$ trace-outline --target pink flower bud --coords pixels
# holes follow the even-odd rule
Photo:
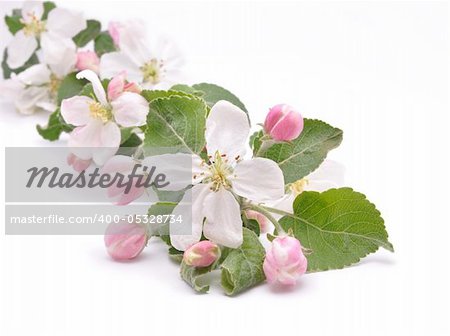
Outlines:
[[[278,283],[284,285],[295,285],[297,278],[305,273],[307,269],[307,260],[302,251],[301,243],[295,238],[288,236],[284,236],[282,237],[278,237],[273,240],[271,246],[267,252],[263,265],[264,272],[269,283]]]
[[[294,110],[291,106],[284,104],[276,105],[270,109],[265,121],[264,126],[265,133],[269,134],[274,140],[279,141],[290,141],[295,139],[299,136],[303,129],[304,124],[303,122],[303,118],[300,113]]]
[[[247,210],[246,209],[245,214],[248,219],[252,219],[257,221],[260,227],[260,229],[261,233],[265,233],[268,232],[269,224],[268,220],[265,216],[260,213],[256,211],[251,210]]]
[[[110,22],[108,26],[108,32],[112,39],[115,45],[118,46],[120,41],[120,33],[121,23],[112,21],[114,22]]]
[[[201,241],[193,245],[184,252],[183,259],[186,264],[190,266],[199,267],[205,267],[209,266],[214,263],[219,256],[220,252],[219,247],[215,243],[205,240],[206,241]]]
[[[136,83],[132,82],[129,82],[124,85],[124,91],[127,92],[131,92],[135,93],[140,94],[142,90]]]
[[[68,165],[72,166],[75,171],[79,173],[80,173],[85,170],[91,165],[92,161],[91,159],[87,160],[84,160],[79,158],[75,155],[72,153],[67,157],[67,161]]]
[[[111,223],[106,230],[104,238],[106,248],[111,257],[116,260],[126,260],[135,258],[140,254],[146,245],[148,240],[147,232],[144,226],[134,223],[129,223],[124,220],[118,223]]]
[[[77,60],[75,66],[78,70],[86,70],[88,69],[93,71],[97,74],[99,72],[99,68],[100,60],[96,53],[92,51],[81,51],[77,52]]]

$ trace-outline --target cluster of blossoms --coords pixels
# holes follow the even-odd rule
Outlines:
[[[109,78],[122,74],[143,88],[167,88],[180,79],[183,60],[175,46],[169,40],[161,37],[147,36],[144,25],[138,20],[123,22],[110,22],[107,30],[102,32],[100,22],[93,20],[86,20],[82,12],[57,7],[51,2],[26,1],[21,9],[14,10],[11,16],[6,16],[5,20],[12,35],[11,40],[7,46],[4,55],[4,76],[6,80],[1,83],[0,94],[14,102],[17,111],[22,114],[32,114],[38,111],[55,111],[61,100],[61,86],[70,84],[67,80],[77,72],[88,69],[98,74],[102,79]]]
[[[263,127],[252,134],[248,111],[240,100],[226,89],[213,84],[203,83],[191,85],[178,84],[182,60],[177,51],[167,40],[160,39],[154,44],[149,41],[141,22],[110,22],[105,32],[98,21],[84,19],[83,14],[58,8],[52,3],[29,2],[5,19],[13,37],[5,52],[6,80],[1,84],[1,91],[13,99],[18,111],[26,115],[41,109],[51,111],[47,127],[38,127],[38,132],[46,139],[54,141],[64,132],[69,134],[67,163],[77,172],[88,170],[91,165],[100,166],[103,173],[127,175],[132,188],[119,184],[109,185],[107,193],[119,206],[125,206],[153,192],[157,201],[149,202],[149,214],[183,219],[158,223],[142,221],[143,214],[132,214],[133,221],[125,220],[109,224],[104,239],[108,252],[114,260],[129,260],[138,257],[152,237],[160,237],[169,247],[169,254],[181,263],[181,277],[196,290],[203,292],[208,289],[197,281],[206,273],[221,270],[223,287],[230,296],[263,281],[292,287],[305,272],[341,268],[351,264],[380,247],[392,250],[380,214],[364,196],[348,188],[337,188],[341,182],[331,176],[341,176],[342,168],[325,158],[328,152],[339,145],[342,140],[342,131],[318,120],[304,119],[296,109],[286,104],[278,104],[269,109]],[[131,173],[139,169],[143,176],[150,174],[142,167],[156,165],[169,177],[170,185],[163,190],[141,186]],[[149,150],[168,146],[172,149],[167,153],[153,153]],[[160,191],[177,196],[169,202],[160,197]],[[118,152],[126,148],[132,152]]]

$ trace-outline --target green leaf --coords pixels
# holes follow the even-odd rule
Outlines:
[[[261,130],[253,133],[250,137],[249,144],[255,154],[256,154],[259,149],[260,148],[262,143],[261,139],[265,133]]]
[[[112,52],[116,51],[116,47],[113,40],[107,31],[105,31],[98,34],[94,41],[94,49],[95,51],[99,57],[106,53]]]
[[[362,258],[382,247],[393,252],[393,246],[388,240],[388,235],[384,225],[384,221],[375,206],[366,199],[365,195],[354,191],[350,188],[341,188],[339,189],[331,189],[322,193],[314,192],[302,192],[295,200],[293,206],[294,216],[290,217],[286,216],[279,221],[285,231],[291,230],[296,238],[300,240],[303,247],[311,250],[311,254],[307,256],[308,262],[308,268],[309,272],[339,269],[357,262]]]
[[[326,157],[329,151],[339,146],[342,141],[343,135],[342,130],[333,127],[319,120],[304,119],[304,128],[300,136],[290,143],[277,143],[268,148],[266,152],[261,155],[277,162],[284,174],[286,184],[292,183],[306,176],[319,167]]]
[[[67,75],[62,81],[59,87],[57,95],[58,104],[60,104],[63,99],[69,98],[80,94],[87,83],[87,80],[83,79],[77,79],[75,71]]]
[[[214,84],[204,83],[200,83],[192,86],[193,89],[203,92],[203,96],[202,97],[206,102],[209,107],[211,107],[220,100],[224,100],[228,101],[242,109],[244,112],[248,113],[248,112],[244,104],[234,94],[227,90],[219,86]]]
[[[63,119],[60,113],[60,109],[59,108],[49,116],[49,120],[47,126],[43,127],[39,125],[36,126],[38,132],[44,139],[52,141],[58,140],[62,132],[71,132],[74,127],[66,123]]]
[[[196,291],[200,293],[204,293],[208,292],[209,288],[208,280],[206,276],[213,270],[214,264],[208,267],[201,268],[197,268],[192,266],[188,266],[182,261],[180,269],[180,274],[183,280],[187,283]]]
[[[222,270],[221,281],[223,287],[227,295],[234,295],[244,290],[261,282],[265,279],[262,266],[265,255],[265,251],[256,234],[250,230],[243,228],[243,244],[237,249],[231,250],[221,265]]]
[[[3,77],[6,79],[10,78],[12,73],[19,73],[27,69],[33,65],[38,64],[39,60],[35,53],[31,56],[29,60],[21,67],[16,69],[10,69],[8,65],[6,59],[7,61],[7,52],[6,47],[3,54],[3,59],[1,64],[3,72]]]
[[[201,99],[177,96],[171,96],[166,98],[158,98],[150,102],[150,110],[147,119],[147,128],[145,132],[145,136],[144,145],[151,147],[169,147],[193,153],[200,153],[205,145],[205,140],[204,136],[207,107]]]
[[[24,26],[24,25],[21,21],[21,15],[14,15],[10,16],[6,15],[4,18],[4,20],[11,34],[15,35],[17,31],[21,30]]]
[[[42,20],[47,20],[49,12],[55,8],[56,8],[55,2],[47,1],[43,3],[44,8],[44,12],[42,18]]]
[[[184,96],[191,97],[193,96],[189,94],[181,91],[171,90],[166,91],[162,90],[142,90],[141,95],[149,102],[159,98],[164,98],[174,96]]]
[[[183,92],[187,94],[196,96],[201,97],[205,94],[201,91],[196,90],[190,86],[189,85],[181,84],[176,84],[169,89],[172,91],[174,91]]]
[[[148,216],[169,215],[173,212],[173,210],[178,203],[172,202],[159,202],[154,204],[149,208],[148,212]],[[169,232],[169,223],[163,223],[165,224],[158,225],[154,224],[150,224],[149,228],[153,236],[158,236],[171,247]]]
[[[98,36],[101,30],[101,24],[99,21],[95,20],[87,20],[87,27],[83,30],[73,37],[73,40],[77,46],[78,47],[83,47]]]

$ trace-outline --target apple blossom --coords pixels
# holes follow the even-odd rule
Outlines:
[[[21,11],[23,28],[15,33],[12,40],[7,47],[7,63],[10,68],[15,69],[21,67],[32,55],[40,45],[47,64],[60,64],[66,62],[71,62],[74,60],[69,60],[65,50],[68,48],[75,50],[76,46],[72,39],[77,33],[86,28],[86,21],[81,12],[70,11],[62,8],[55,8],[50,11],[46,20],[43,19],[44,10],[44,6],[42,2],[30,1],[25,2]]]
[[[216,261],[220,254],[220,249],[215,243],[205,240],[197,243],[193,245],[186,250],[183,255],[183,260],[187,265],[197,267],[206,267],[212,265]]]
[[[241,109],[226,101],[219,101],[212,107],[206,122],[206,148],[209,158],[209,162],[204,161],[199,157],[193,154],[193,187],[187,191],[179,204],[175,208],[172,214],[181,215],[184,223],[170,225],[171,242],[175,248],[182,251],[200,240],[202,232],[206,238],[218,244],[233,248],[240,247],[243,237],[240,205],[236,197],[240,196],[257,203],[278,199],[284,194],[284,178],[281,170],[275,162],[264,158],[244,159],[247,140],[250,128],[247,116]],[[190,234],[180,234],[186,227],[186,223],[192,224]]]
[[[99,72],[99,68],[100,60],[96,53],[93,51],[78,51],[77,54],[77,61],[75,67],[76,65],[77,70],[81,70],[80,71],[89,69],[97,73]]]
[[[105,245],[108,253],[114,260],[128,260],[137,257],[142,251],[146,245],[149,238],[146,228],[143,225],[135,223],[130,223],[124,220],[117,223],[111,223],[106,230],[104,238]]]
[[[31,66],[17,75],[13,73],[11,78],[0,83],[0,95],[14,102],[15,107],[19,113],[28,115],[40,110],[50,111],[53,112],[57,107],[57,93],[63,78],[75,69],[75,51],[69,48],[64,51],[68,56],[66,62],[59,64],[46,64],[45,62]],[[60,49],[64,49],[63,45]]]
[[[272,107],[266,117],[264,125],[264,130],[266,134],[270,135],[271,138],[277,141],[290,141],[295,139],[299,136],[303,129],[303,119],[300,113],[294,110],[291,106],[284,104],[279,104]]]
[[[155,42],[148,40],[144,26],[140,21],[134,21],[122,24],[116,23],[112,24],[109,31],[113,39],[119,45],[119,51],[105,54],[101,57],[100,66],[100,74],[102,78],[109,78],[116,75],[125,70],[129,79],[140,84],[147,89],[165,89],[176,83],[180,76],[180,71],[183,61],[176,47],[166,39],[160,39]]]
[[[267,253],[263,264],[263,268],[266,278],[269,283],[278,283],[284,285],[294,285],[299,277],[305,273],[307,269],[307,258],[304,256],[300,242],[296,238],[288,236],[281,236],[274,239]]]
[[[66,122],[77,127],[70,134],[68,145],[76,156],[83,160],[93,159],[95,163],[101,165],[109,158],[115,154],[120,144],[121,137],[119,125],[125,127],[141,126],[145,124],[148,111],[148,102],[139,94],[132,92],[121,91],[125,86],[123,75],[119,75],[119,79],[113,78],[108,86],[108,96],[97,76],[92,70],[85,70],[77,74],[78,79],[85,78],[92,83],[95,99],[85,96],[76,96],[63,100],[61,104],[61,114]]]

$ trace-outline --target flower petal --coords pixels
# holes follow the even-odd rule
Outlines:
[[[120,34],[119,44],[120,50],[128,56],[135,64],[139,65],[143,65],[147,62],[151,60],[152,56],[151,52],[151,48],[148,47],[148,39],[145,33],[145,27],[144,23],[138,20],[130,21],[119,30]]]
[[[61,114],[65,121],[67,123],[71,124],[75,126],[82,126],[87,124],[91,120],[90,116],[89,105],[95,101],[89,97],[83,96],[75,96],[70,98],[63,100],[61,104]]]
[[[206,219],[203,231],[206,238],[218,244],[233,248],[237,248],[242,244],[243,236],[242,222],[239,204],[233,195],[227,190],[220,188],[219,191],[209,193],[204,202],[204,211]]]
[[[256,202],[262,202],[279,199],[284,195],[285,186],[283,173],[277,164],[271,160],[263,158],[255,158],[247,160],[243,160],[236,165],[232,178],[230,178],[233,190],[239,195]]]
[[[92,83],[92,86],[96,97],[101,104],[105,106],[108,105],[108,104],[105,91],[99,78],[96,73],[91,70],[84,70],[80,72],[76,75],[77,80],[78,79],[86,79]]]
[[[49,13],[46,25],[47,30],[51,32],[59,35],[62,37],[71,38],[81,31],[87,27],[87,24],[83,14],[81,11],[74,11],[61,8],[55,8]]]
[[[15,69],[20,67],[26,63],[30,58],[38,46],[38,44],[35,37],[31,36],[26,36],[22,30],[19,30],[13,37],[11,41],[7,47],[7,64],[11,69]]]
[[[93,151],[93,159],[95,163],[99,165],[103,165],[108,159],[115,155],[120,144],[121,135],[119,127],[113,122],[108,122],[101,127],[100,140],[100,146]]]
[[[126,55],[122,52],[112,52],[102,55],[100,62],[100,78],[111,78],[125,71],[127,79],[134,82],[141,83],[143,79],[142,71],[139,69],[139,65],[137,65]]]
[[[74,70],[77,59],[76,51],[76,47],[74,43],[71,39],[65,38],[53,33],[46,32],[41,35],[41,46],[45,62],[58,77],[63,77]]]
[[[111,102],[112,112],[117,123],[122,126],[127,127],[137,126],[141,126],[146,124],[146,118],[149,110],[149,106],[147,101],[145,98],[138,94],[130,92],[124,92],[117,98]]]
[[[240,108],[226,101],[223,100],[216,103],[212,108],[206,122],[206,130],[205,134],[207,151],[209,155],[214,156],[217,150],[221,154],[226,154],[231,161],[238,156],[244,155],[250,128],[247,116]]]
[[[120,173],[126,175],[124,174],[129,174],[132,170],[136,163],[133,159],[132,157],[124,155],[115,155],[107,161],[104,165],[101,170],[103,174],[113,174]]]
[[[242,243],[242,223],[240,207],[233,194],[223,188],[216,192],[212,192],[205,198],[204,209],[205,216],[206,218],[203,230],[205,237],[214,242],[221,245],[233,248],[239,247]]]
[[[22,19],[27,23],[31,22],[34,18],[39,19],[41,19],[44,12],[44,7],[42,2],[38,1],[25,1],[22,6],[21,12],[22,14]]]
[[[50,81],[51,72],[45,64],[37,64],[32,66],[18,74],[16,78],[21,81],[26,86],[33,85],[38,86],[49,83]]]
[[[203,171],[203,167],[199,167],[198,162],[203,160],[199,156],[190,154],[180,153],[174,154],[164,154],[151,156],[147,157],[142,161],[142,165],[148,167],[150,170],[152,166],[156,168],[155,174],[165,174],[165,180],[170,184],[160,189],[170,191],[176,191],[181,190],[196,182],[194,176],[199,175],[200,171]]]
[[[15,100],[14,102],[15,106],[19,113],[27,115],[32,114],[39,110],[38,106],[40,102],[44,102],[49,100],[48,90],[44,87],[31,86],[26,88],[25,88]]]
[[[93,149],[99,146],[100,142],[99,135],[104,124],[100,121],[95,119],[91,119],[85,126],[76,127],[70,134],[68,145],[71,149],[71,152],[79,158],[85,160],[92,159],[93,155]]]
[[[120,94],[124,91],[125,83],[125,72],[123,72],[113,77],[110,81],[108,85],[107,90],[108,99],[111,101],[119,97]]]
[[[172,213],[175,219],[181,218],[182,222],[181,223],[176,221],[170,224],[170,234],[171,244],[178,250],[183,251],[199,241],[201,237],[204,215],[204,203],[205,197],[211,192],[209,184],[199,184],[186,191],[184,197],[174,209]]]

